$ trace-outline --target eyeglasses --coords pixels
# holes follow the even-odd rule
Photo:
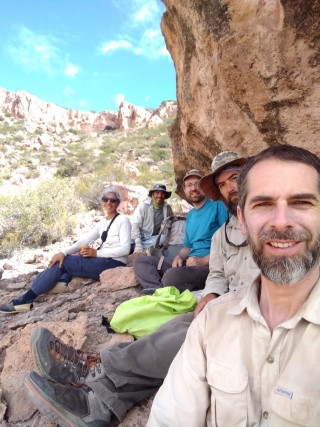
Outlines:
[[[187,184],[186,183],[184,187],[187,188],[194,188],[192,187],[197,188],[199,187],[199,181],[196,182]]]
[[[102,197],[102,198],[101,200],[106,203],[109,201],[112,203],[116,203],[118,200],[119,199],[115,198]]]

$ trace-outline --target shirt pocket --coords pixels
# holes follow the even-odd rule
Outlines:
[[[272,411],[284,420],[288,422],[288,425],[301,425],[311,427],[318,427],[320,424],[320,397],[313,396],[307,393],[299,392],[293,390],[291,399],[282,396],[274,393],[271,397],[270,403]]]
[[[221,427],[232,426],[238,426],[236,427],[246,426],[247,422],[247,399],[248,377],[247,373],[238,371],[228,367],[223,366],[211,360],[208,360],[207,375],[208,383],[211,389],[211,422],[213,426]]]

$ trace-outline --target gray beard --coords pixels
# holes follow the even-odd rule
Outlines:
[[[280,285],[288,285],[296,283],[308,273],[319,263],[320,255],[320,241],[318,240],[310,247],[311,235],[307,232],[300,232],[291,230],[281,233],[275,230],[271,230],[259,234],[258,238],[260,243],[270,239],[284,239],[300,241],[303,240],[307,242],[307,247],[304,253],[291,256],[272,256],[266,257],[263,252],[263,248],[262,243],[257,245],[253,241],[250,235],[248,233],[248,243],[252,251],[253,258],[264,276],[274,283]]]

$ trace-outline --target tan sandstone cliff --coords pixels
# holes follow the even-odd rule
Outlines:
[[[7,111],[15,117],[26,121],[29,127],[52,131],[56,130],[59,134],[61,130],[71,128],[88,132],[102,131],[106,129],[115,129],[126,130],[133,126],[138,126],[143,125],[147,126],[158,125],[162,120],[176,115],[177,107],[176,102],[172,101],[165,101],[155,110],[149,110],[143,107],[137,106],[124,101],[119,105],[119,111],[105,111],[98,113],[64,108],[57,105],[40,99],[34,95],[23,90],[14,92],[0,88],[0,111]]]
[[[208,171],[214,154],[222,150],[235,150],[244,155],[251,155],[271,145],[288,143],[308,148],[319,155],[320,107],[319,67],[320,57],[320,0],[201,0],[162,0],[167,9],[162,19],[161,28],[176,68],[177,84],[178,116],[171,130],[171,138],[176,176],[180,185],[186,167],[197,167]]]

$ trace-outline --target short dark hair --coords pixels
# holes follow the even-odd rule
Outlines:
[[[304,163],[316,169],[318,176],[318,185],[320,190],[320,159],[314,154],[307,150],[300,147],[289,145],[280,145],[276,146],[273,146],[264,150],[258,154],[250,158],[248,162],[243,166],[237,179],[238,187],[238,203],[243,213],[248,191],[248,172],[260,161],[273,158],[282,161]]]

